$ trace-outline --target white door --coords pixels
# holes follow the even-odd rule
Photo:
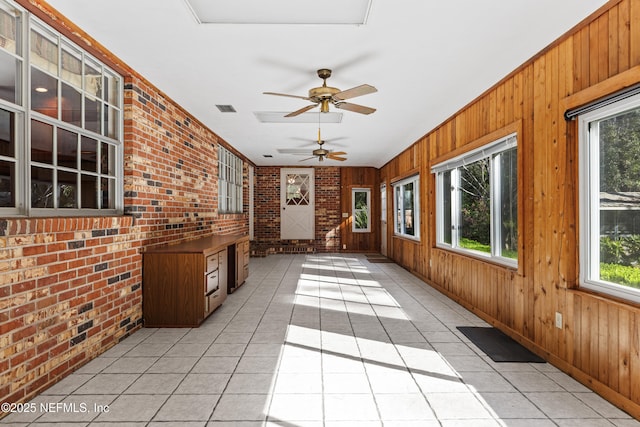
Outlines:
[[[380,187],[381,214],[380,229],[381,244],[380,251],[382,255],[387,256],[387,202],[386,185],[384,182]]]
[[[281,171],[281,240],[300,239],[315,239],[315,233],[314,173],[314,168],[283,168]]]

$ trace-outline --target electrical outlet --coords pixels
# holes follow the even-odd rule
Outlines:
[[[555,315],[555,324],[556,328],[561,329],[563,328],[563,320],[562,315],[560,312],[556,312]]]
[[[347,245],[345,244],[343,244],[343,250],[346,250],[347,249]]]

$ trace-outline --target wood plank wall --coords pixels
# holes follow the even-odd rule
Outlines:
[[[640,0],[612,0],[586,20],[395,158],[381,169],[380,181],[388,183],[419,171],[422,206],[421,243],[393,237],[391,226],[387,236],[390,257],[524,344],[634,416],[640,419],[640,306],[582,290],[579,286],[578,156],[577,123],[564,121],[563,115],[566,108],[578,106],[640,81]],[[463,152],[487,135],[498,134],[514,127],[518,129],[519,171],[519,267],[512,269],[435,247],[435,180],[429,167],[453,153]],[[555,327],[555,312],[563,313],[564,323],[562,330]],[[392,212],[389,208],[388,221],[392,225]]]
[[[378,252],[380,245],[380,231],[377,219],[380,218],[379,189],[380,186],[378,169],[370,167],[341,167],[341,204],[343,213],[348,213],[348,217],[342,217],[341,230],[341,242],[345,251],[350,252]],[[372,204],[371,208],[372,228],[370,232],[364,233],[352,233],[352,226],[351,205],[352,207],[351,190],[354,188],[367,188],[371,189],[371,196]]]

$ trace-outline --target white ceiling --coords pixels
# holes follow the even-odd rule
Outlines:
[[[322,84],[315,70],[328,67],[334,71],[327,84],[343,90],[365,83],[375,86],[379,91],[349,101],[378,109],[371,116],[339,110],[342,115],[341,123],[322,123],[322,138],[328,140],[325,148],[349,152],[345,162],[325,161],[324,165],[380,167],[604,4],[606,0],[372,0],[366,23],[362,25],[272,24],[198,24],[187,0],[47,0],[51,5],[146,78],[257,165],[314,165],[317,159],[300,163],[301,155],[279,154],[278,149],[314,148],[318,130],[317,113],[311,113],[311,123],[261,123],[256,117],[256,112],[292,112],[308,104],[306,100],[265,95],[265,91],[307,96],[308,89]],[[269,3],[273,16],[287,16],[286,2],[253,0],[255,5]],[[232,104],[237,113],[220,113],[215,104]],[[325,4],[334,8],[334,1]]]

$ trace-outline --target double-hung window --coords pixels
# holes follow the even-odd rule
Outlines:
[[[218,167],[219,213],[242,213],[243,209],[243,164],[242,160],[224,147],[219,146],[218,159]]]
[[[580,263],[581,283],[583,287],[640,302],[640,95],[636,95],[578,116],[580,140],[579,144],[580,158],[579,170],[580,182]]]
[[[55,215],[100,215],[121,213],[123,204],[122,91],[122,77],[59,34],[11,2],[0,0],[0,215],[50,216]]]
[[[415,175],[408,178],[393,183],[394,199],[394,235],[404,237],[411,239],[419,240],[420,236],[420,217],[419,212],[420,208],[419,193],[419,175]]]
[[[517,140],[516,135],[511,135],[464,154],[435,165],[431,171],[436,174],[436,240],[438,246],[492,259],[503,264],[517,266],[518,247]]]

